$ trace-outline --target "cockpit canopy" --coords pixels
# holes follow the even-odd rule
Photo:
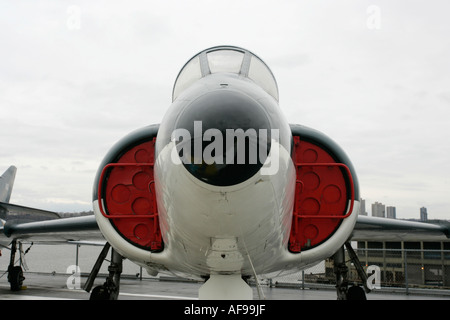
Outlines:
[[[269,67],[259,58],[248,50],[242,48],[231,46],[219,46],[207,49],[197,54],[186,63],[179,73],[174,85],[172,100],[175,100],[183,91],[189,87],[196,81],[211,74],[218,73],[233,73],[250,79],[253,81],[278,101],[279,97],[277,83]]]

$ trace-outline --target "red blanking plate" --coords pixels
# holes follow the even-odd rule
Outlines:
[[[101,187],[105,178],[107,179],[105,187],[104,200],[104,208],[100,204],[100,209],[103,215],[107,218],[112,219],[111,222],[119,233],[126,239],[133,244],[151,251],[161,251],[163,248],[161,233],[159,226],[153,170],[155,139],[152,141],[143,143],[131,149],[121,156],[117,163],[109,163],[103,170],[100,180],[99,191],[99,195],[102,195]]]
[[[289,245],[289,250],[295,253],[316,246],[329,238],[336,230],[339,226],[343,218],[347,217],[346,212],[350,191],[353,198],[353,190],[347,190],[347,185],[343,172],[346,172],[351,186],[353,186],[350,172],[344,164],[338,163],[322,148],[312,143],[304,141],[300,141],[300,137],[294,135],[294,155],[293,157],[296,168],[297,180],[292,224]],[[351,214],[351,207],[348,213]],[[350,205],[353,206],[353,200]]]

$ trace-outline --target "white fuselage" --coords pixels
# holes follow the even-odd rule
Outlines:
[[[280,159],[278,174],[264,175],[259,172],[251,178],[237,185],[222,187],[209,185],[195,178],[180,164],[173,164],[170,157],[174,144],[170,144],[160,153],[155,166],[155,176],[157,199],[159,205],[160,225],[166,249],[172,254],[181,271],[207,275],[214,273],[233,273],[252,274],[252,264],[258,274],[272,270],[287,245],[291,225],[295,177],[294,169],[289,153],[273,141],[273,148],[280,148]]]
[[[94,192],[93,206],[98,225],[105,238],[120,255],[144,267],[149,273],[168,272],[182,276],[199,277],[208,279],[199,291],[199,298],[251,299],[252,291],[243,279],[249,276],[298,270],[317,263],[333,255],[351,236],[359,210],[359,200],[349,201],[347,207],[354,209],[342,217],[335,217],[341,222],[320,241],[309,247],[304,245],[301,252],[292,253],[289,249],[289,241],[298,237],[298,216],[294,218],[294,203],[302,190],[297,188],[303,181],[297,181],[297,159],[291,127],[281,112],[278,103],[278,88],[272,73],[264,62],[247,50],[235,47],[221,46],[204,50],[189,60],[180,72],[174,86],[172,103],[158,128],[156,139],[146,140],[139,135],[132,139],[125,139],[107,155],[105,164],[117,161],[117,157],[144,140],[154,142],[153,179],[148,190],[156,190],[146,202],[156,201],[157,212],[148,210],[153,219],[159,223],[157,243],[163,245],[156,250],[134,243],[141,233],[132,228],[121,235],[110,220],[99,211],[99,200],[103,196],[101,192]],[[313,221],[310,229],[319,231]],[[322,201],[320,194],[314,204]],[[291,233],[293,218],[296,224]],[[99,186],[104,184],[99,175]],[[128,184],[131,177],[124,177]]]

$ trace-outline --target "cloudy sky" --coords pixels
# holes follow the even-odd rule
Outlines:
[[[117,140],[137,128],[160,121],[171,102],[172,87],[179,70],[190,57],[208,47],[225,44],[245,47],[260,56],[271,68],[277,79],[280,92],[280,106],[290,121],[315,128],[330,136],[346,150],[357,170],[363,197],[370,215],[370,204],[377,201],[396,207],[399,218],[419,218],[419,207],[427,206],[429,218],[450,219],[450,25],[448,1],[375,0],[315,1],[288,0],[168,1],[12,1],[0,0],[0,172],[15,164],[18,170],[11,202],[44,209],[67,212],[90,210],[93,179],[102,157]]]

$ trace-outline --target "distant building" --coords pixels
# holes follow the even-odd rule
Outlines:
[[[385,217],[385,205],[381,203],[377,202],[376,201],[373,205],[372,203],[372,216],[375,217]]]
[[[421,207],[420,210],[420,221],[427,221],[428,219],[427,208],[423,207]]]
[[[387,206],[386,209],[387,218],[396,219],[396,207],[391,206]]]
[[[368,215],[366,209],[366,204],[365,199],[361,199],[360,212],[359,214],[362,215],[366,216]]]
[[[445,288],[450,287],[450,261],[449,257],[450,247],[450,241],[442,241],[426,242],[428,241],[412,242],[358,241],[357,245],[358,249],[358,256],[362,264],[367,266],[374,265],[379,266],[381,273],[381,286],[408,286],[422,287],[437,286]],[[359,279],[356,271],[353,266],[349,266],[349,280],[354,279]]]

